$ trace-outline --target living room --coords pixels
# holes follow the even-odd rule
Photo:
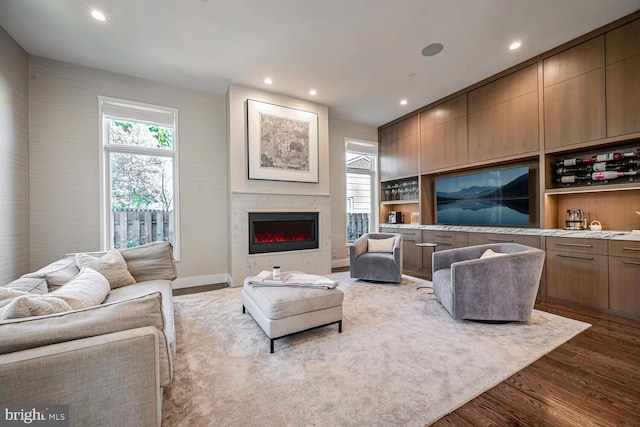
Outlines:
[[[0,41],[3,114],[0,123],[0,164],[4,173],[0,189],[4,222],[2,228],[0,279],[4,284],[48,264],[69,253],[105,250],[104,197],[102,186],[99,97],[173,108],[179,112],[179,240],[174,289],[224,283],[240,288],[244,278],[276,265],[320,275],[331,274],[332,267],[348,265],[349,249],[346,233],[345,139],[378,142],[380,128],[430,104],[584,34],[639,11],[639,1],[621,1],[604,8],[595,1],[572,13],[581,15],[561,37],[510,60],[505,52],[477,63],[480,73],[469,77],[458,71],[451,86],[431,89],[431,97],[418,96],[412,79],[419,79],[424,87],[435,69],[423,64],[415,76],[413,60],[391,73],[377,75],[378,83],[387,79],[403,82],[393,87],[404,92],[387,98],[364,97],[375,90],[355,75],[343,81],[329,71],[343,64],[317,64],[327,74],[324,86],[310,80],[318,73],[309,67],[294,77],[278,75],[271,70],[291,68],[295,58],[274,65],[268,49],[299,31],[306,36],[313,31],[292,23],[263,44],[260,31],[269,35],[275,26],[250,10],[258,4],[220,5],[204,0],[188,6],[189,12],[175,22],[163,14],[160,20],[166,27],[154,32],[155,43],[176,43],[171,51],[175,59],[162,58],[157,49],[144,46],[145,37],[134,24],[145,9],[125,13],[105,3],[106,23],[93,20],[85,3],[68,2],[61,6],[5,1],[0,8]],[[318,182],[308,183],[249,179],[246,100],[256,100],[318,115]],[[320,243],[316,251],[255,257],[246,253],[247,230],[245,212],[273,210],[313,210],[320,213]],[[350,20],[359,18],[357,5],[345,6],[343,18],[332,21],[307,21],[300,6],[284,1],[282,20],[305,23],[328,39],[332,31],[324,27],[337,26],[341,37]],[[221,32],[207,37],[217,58],[203,58],[182,30],[219,25]],[[353,59],[361,73],[372,73],[376,63],[387,61],[383,55],[372,57],[351,50],[338,59]],[[385,38],[373,31],[350,35],[356,44],[383,44]],[[317,54],[277,46],[291,57],[305,56],[306,65],[326,61]],[[93,52],[85,62],[70,54],[63,37],[70,37],[78,51]],[[256,31],[244,37],[230,27],[244,17]],[[328,47],[308,38],[309,48],[327,52],[338,48],[338,36],[332,37]],[[410,2],[404,14],[436,12],[442,3],[422,10],[418,2]],[[417,39],[416,59],[427,60],[419,51],[427,43],[443,39]],[[450,12],[471,25],[475,17],[455,8]],[[336,4],[317,8],[329,20],[335,13]],[[219,67],[222,78],[209,69],[210,61],[230,64]],[[397,7],[382,1],[377,18]],[[255,45],[235,57],[232,50],[238,45]],[[120,51],[119,63],[110,63],[104,58]],[[332,104],[342,91],[345,104]],[[478,9],[498,9],[489,1]],[[399,105],[401,96],[409,99],[409,105]],[[29,22],[39,18],[50,27]],[[563,228],[556,217],[554,226],[540,228]],[[522,21],[529,19],[524,13],[513,20]],[[426,220],[426,206],[417,208]],[[459,69],[475,67],[468,63],[458,65]],[[267,76],[273,79],[271,85],[262,82]],[[424,23],[418,18],[413,23],[417,28]],[[128,45],[139,49],[125,50]]]

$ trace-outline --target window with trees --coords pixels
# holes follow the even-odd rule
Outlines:
[[[178,188],[177,127],[178,110],[170,108],[99,96],[101,150],[102,208],[101,220],[103,249],[132,247],[155,241],[168,241],[172,243],[176,259],[179,253]]]

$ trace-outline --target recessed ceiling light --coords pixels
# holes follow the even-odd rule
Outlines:
[[[515,42],[514,42],[508,47],[512,50],[518,49],[521,45],[521,42],[517,41]]]
[[[309,91],[309,94],[313,96],[315,96],[317,93],[317,91],[312,89],[312,90]]]
[[[101,21],[105,21],[106,20],[106,16],[100,11],[95,9],[91,11],[91,14],[94,19]]]
[[[268,85],[269,85],[273,83],[272,79],[269,78],[265,78],[264,83]]]
[[[439,53],[443,50],[443,45],[440,43],[432,43],[423,48],[422,53],[423,56],[433,56]]]
[[[400,102],[400,105],[407,105],[407,101],[406,99],[402,99]]]

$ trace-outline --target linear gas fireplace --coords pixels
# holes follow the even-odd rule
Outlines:
[[[318,212],[260,212],[258,213],[249,213],[249,253],[254,254],[319,248],[318,229]]]

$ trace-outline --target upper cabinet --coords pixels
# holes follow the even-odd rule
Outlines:
[[[550,57],[543,61],[544,77],[544,97],[545,149],[552,149],[606,138],[605,103],[605,41],[602,35]]]
[[[420,113],[420,166],[422,174],[438,169],[468,164],[467,115],[467,93]]]
[[[613,137],[633,133],[640,132],[640,72],[640,20],[636,20],[606,34],[606,92],[607,137]]]
[[[471,163],[535,152],[539,150],[538,88],[537,69],[537,64],[533,64],[483,86],[468,93],[468,159]]]
[[[380,174],[381,180],[387,180],[401,177],[414,176],[418,174],[418,168],[419,118],[417,114],[402,121],[381,130],[379,135],[380,157]]]

